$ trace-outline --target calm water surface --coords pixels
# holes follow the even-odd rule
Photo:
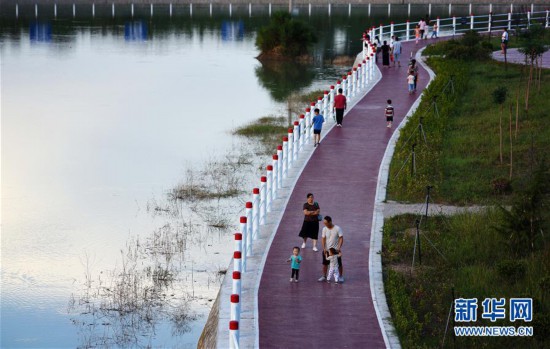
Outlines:
[[[286,115],[286,99],[290,93],[327,88],[347,69],[329,65],[326,60],[339,55],[355,55],[360,49],[360,31],[387,18],[386,8],[377,8],[370,19],[364,11],[348,17],[347,7],[333,9],[332,18],[322,9],[315,9],[311,17],[300,15],[314,26],[321,39],[314,49],[315,63],[308,67],[263,67],[256,59],[255,32],[268,18],[265,8],[251,18],[245,10],[229,14],[221,7],[210,17],[206,8],[197,7],[192,17],[147,17],[148,7],[138,7],[132,19],[127,8],[119,8],[115,20],[108,17],[110,8],[97,6],[96,15],[105,17],[92,19],[89,14],[71,19],[71,8],[59,6],[57,19],[53,19],[53,9],[41,5],[38,20],[34,20],[34,8],[19,7],[19,19],[14,19],[14,6],[4,6],[0,17],[1,89],[1,197],[2,211],[1,262],[1,348],[143,347],[195,347],[218,287],[220,275],[216,272],[226,268],[230,257],[231,233],[243,203],[239,200],[216,204],[216,211],[235,218],[227,229],[212,229],[191,209],[178,206],[176,215],[159,214],[155,208],[166,204],[167,192],[182,181],[187,170],[231,150],[238,153],[251,146],[232,136],[230,130],[266,115]],[[96,291],[128,268],[127,261],[132,259],[137,267],[170,263],[181,272],[175,282],[160,288],[171,297],[189,299],[185,312],[194,315],[183,327],[165,307],[155,307],[155,314],[145,322],[156,326],[141,325],[143,318],[120,321],[91,312],[87,303],[109,297]],[[129,257],[128,251],[138,238],[141,246],[165,232],[187,235],[178,263],[156,260],[158,253]],[[395,18],[406,18],[406,7],[397,8]],[[420,6],[415,11],[419,17],[428,10]],[[247,192],[256,182],[244,182]],[[128,326],[137,329],[136,333],[126,334]],[[80,4],[78,14],[89,10]],[[249,168],[252,179],[258,170]],[[175,8],[182,14],[188,8]],[[439,8],[443,17],[446,7]],[[161,7],[155,13],[167,10]]]

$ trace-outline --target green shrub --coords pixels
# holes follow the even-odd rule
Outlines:
[[[520,280],[524,277],[526,270],[526,266],[522,261],[516,260],[505,260],[497,263],[497,269],[500,276],[503,279],[514,283]]]
[[[317,41],[317,39],[312,28],[305,23],[296,19],[292,18],[290,14],[286,12],[276,12],[272,17],[271,22],[266,26],[259,29],[256,41],[256,46],[261,50],[262,54],[270,54],[288,57],[295,57],[307,53],[309,46]]]

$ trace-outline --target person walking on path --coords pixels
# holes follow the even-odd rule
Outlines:
[[[418,79],[418,67],[416,64],[416,60],[414,59],[412,59],[409,65],[409,76],[411,73],[414,77],[413,90],[414,93],[416,91]]]
[[[315,147],[320,144],[320,139],[322,128],[322,126],[325,120],[324,119],[323,115],[319,114],[320,110],[318,108],[314,109],[314,114],[315,114],[312,121],[313,122],[314,140],[314,147]]]
[[[335,248],[330,248],[326,253],[326,259],[330,262],[329,267],[327,279],[327,283],[331,283],[329,282],[334,274],[334,283],[338,285],[339,279],[339,266],[338,259],[341,258],[341,252],[337,252]]]
[[[384,67],[389,67],[390,63],[390,47],[387,43],[387,41],[383,41],[383,44],[381,48],[382,54],[382,63]]]
[[[434,22],[434,23],[432,27],[432,33],[431,37],[433,40],[433,38],[437,39],[438,37],[438,28],[439,30],[437,23],[438,22]]]
[[[396,36],[393,44],[392,53],[394,57],[393,65],[395,66],[396,62],[397,62],[398,67],[400,67],[400,58],[402,50],[401,42],[399,41],[399,37]]]
[[[338,92],[339,93],[335,96],[334,103],[334,108],[336,116],[336,121],[337,127],[342,127],[343,118],[344,112],[347,107],[347,99],[343,94],[343,89],[339,87]]]
[[[312,193],[307,193],[307,202],[303,206],[304,219],[302,227],[299,235],[303,240],[302,249],[306,247],[306,243],[308,238],[312,239],[313,245],[313,251],[318,252],[317,244],[319,225],[319,220],[320,208],[318,203],[314,201],[314,197]]]
[[[343,234],[341,228],[338,226],[333,224],[331,216],[325,216],[323,222],[325,226],[322,231],[322,238],[321,242],[323,250],[322,256],[323,274],[318,280],[319,282],[326,281],[327,277],[328,267],[330,263],[326,257],[326,253],[330,248],[334,248],[338,254],[340,253],[343,242]],[[339,274],[339,281],[344,282],[342,261],[341,256],[337,258]]]
[[[415,44],[418,44],[420,39],[421,33],[420,26],[418,25],[417,24],[414,30],[415,34],[415,40],[416,38]]]
[[[385,115],[388,129],[389,128],[393,127],[392,126],[394,114],[394,106],[393,108],[391,99],[388,99],[387,101],[387,105],[385,109]]]
[[[293,254],[289,257],[290,258],[286,261],[291,263],[291,275],[290,282],[298,282],[299,276],[300,265],[302,261],[302,257],[300,255],[300,248],[296,246],[293,249]]]
[[[418,24],[420,32],[420,39],[424,39],[424,35],[426,31],[426,22],[424,18],[422,18],[419,22]]]
[[[414,83],[415,79],[413,74],[412,71],[409,70],[408,76],[407,77],[408,89],[409,95],[413,93],[414,91]]]
[[[501,39],[501,50],[503,55],[507,54],[506,53],[508,40],[509,40],[508,32],[506,28],[505,28],[502,34]]]

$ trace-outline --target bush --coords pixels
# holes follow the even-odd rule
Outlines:
[[[317,41],[317,39],[312,28],[303,22],[292,18],[290,14],[285,12],[278,12],[274,14],[270,23],[259,30],[256,41],[256,46],[261,50],[262,54],[269,54],[277,56],[292,57],[296,57],[307,53],[309,46]]]
[[[497,269],[500,277],[510,282],[514,283],[520,280],[524,277],[526,270],[525,264],[520,261],[514,260],[505,260],[497,263]]]

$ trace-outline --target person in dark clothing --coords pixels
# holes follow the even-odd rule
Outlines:
[[[382,47],[381,46],[382,58],[382,62],[383,66],[388,67],[390,66],[390,47],[387,43],[387,41],[384,41]]]

